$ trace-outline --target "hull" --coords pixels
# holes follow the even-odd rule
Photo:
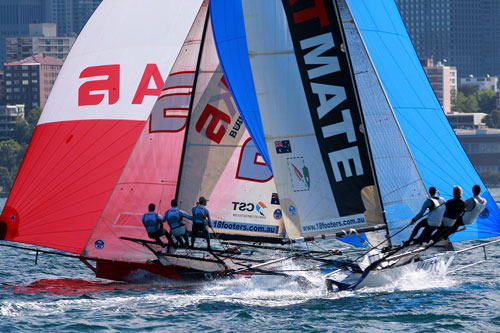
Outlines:
[[[107,260],[97,259],[95,267],[91,267],[97,278],[127,282],[142,282],[161,278],[179,281],[210,281],[217,278],[225,278],[224,269],[218,270],[219,267],[212,266],[205,269],[200,265],[196,268],[190,267],[179,262],[178,264],[163,264],[156,260],[155,261],[139,262],[129,261]]]
[[[454,256],[455,251],[442,251],[437,252],[432,249],[429,254],[425,252],[417,256],[411,254],[400,256],[395,260],[390,257],[374,269],[366,269],[367,266],[362,269],[339,269],[329,274],[326,280],[326,284],[329,291],[356,290],[364,288],[375,288],[389,285],[403,278],[409,274],[420,271],[424,271],[430,274],[438,276],[445,276]]]

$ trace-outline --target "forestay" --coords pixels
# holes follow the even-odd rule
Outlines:
[[[122,0],[119,6],[113,0],[104,0],[85,27],[71,50],[59,75],[33,135],[31,142],[2,215],[0,224],[1,238],[44,246],[80,254],[88,240],[119,178],[163,84],[164,79],[170,71],[178,52],[201,5],[201,0],[181,2],[172,0],[148,0],[146,6],[144,1]]]

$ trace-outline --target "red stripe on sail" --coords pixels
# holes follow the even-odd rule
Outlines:
[[[144,121],[120,120],[78,120],[44,124],[37,126],[0,220],[7,226],[5,239],[53,248],[75,253],[81,253],[124,167],[144,125]]]

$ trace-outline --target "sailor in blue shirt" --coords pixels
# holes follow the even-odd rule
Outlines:
[[[210,243],[210,236],[207,229],[208,226],[212,227],[212,223],[208,209],[205,207],[208,201],[205,197],[201,196],[198,201],[198,205],[192,208],[193,220],[193,225],[191,237],[191,246],[193,249],[197,233],[202,233],[207,242],[207,249],[211,250]]]
[[[165,221],[169,224],[171,233],[182,246],[187,247],[189,246],[189,242],[186,225],[181,221],[185,218],[192,221],[194,218],[183,211],[177,208],[178,203],[176,199],[172,199],[171,204],[172,208],[166,211],[164,215],[163,221]]]
[[[155,212],[155,204],[151,203],[148,207],[148,212],[142,215],[142,220],[143,224],[150,238],[155,239],[158,244],[163,246],[167,245],[163,243],[159,237],[164,236],[168,239],[168,246],[172,245],[176,247],[172,240],[169,233],[163,228],[163,220],[160,215]]]

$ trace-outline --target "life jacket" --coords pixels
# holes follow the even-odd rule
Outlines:
[[[193,223],[196,224],[201,224],[206,222],[206,210],[204,206],[200,205],[198,206],[197,206],[192,209],[193,215]]]
[[[462,217],[464,225],[468,225],[473,224],[478,216],[479,216],[486,206],[487,201],[484,198],[482,203],[478,202],[480,201],[474,197],[472,198],[475,202],[475,207],[470,211],[466,211]]]
[[[443,218],[442,225],[446,227],[450,227],[453,226],[457,219],[462,213],[465,205],[462,200],[455,198],[450,200],[450,201],[446,203],[447,207],[445,214]]]
[[[440,227],[446,210],[445,202],[444,198],[440,197],[432,197],[427,200],[430,200],[433,204],[433,208],[431,208],[429,213],[427,217],[427,221],[428,225],[434,227]]]
[[[142,220],[143,224],[146,229],[148,234],[151,234],[156,232],[159,230],[159,226],[157,220],[158,220],[157,215],[155,212],[149,212],[144,214]]]
[[[182,222],[182,218],[178,209],[176,208],[172,208],[168,210],[166,215],[167,219],[167,221],[171,229],[175,229],[184,225]]]

